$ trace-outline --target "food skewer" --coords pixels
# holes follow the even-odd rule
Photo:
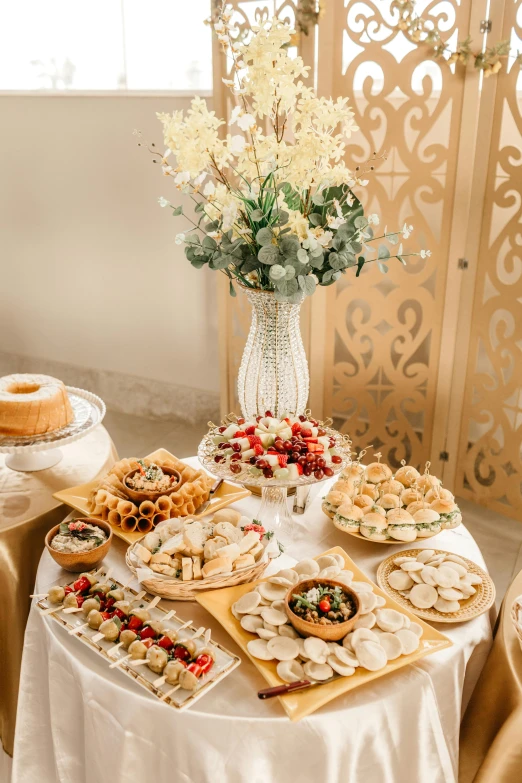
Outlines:
[[[73,628],[68,631],[68,635],[73,635],[81,631],[85,628],[89,626],[88,622],[85,623],[79,626]]]
[[[181,688],[181,685],[178,684],[168,691],[161,696],[160,699],[162,701],[168,698],[177,690]]]
[[[206,632],[204,627],[200,627],[190,638],[192,640],[201,637],[205,631],[205,640],[208,644],[206,635],[208,631],[208,628]],[[154,686],[158,687],[164,684],[166,680],[166,676],[161,676],[156,680],[152,682]],[[180,639],[180,643],[183,644],[183,643]]]
[[[107,655],[110,656],[112,656],[123,644],[123,642],[118,642],[111,648],[107,651]]]

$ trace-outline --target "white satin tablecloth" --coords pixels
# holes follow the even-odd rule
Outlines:
[[[104,662],[51,621],[32,611],[27,630],[20,689],[12,783],[134,783],[138,781],[162,783],[339,783],[456,783],[460,720],[492,643],[490,617],[486,614],[465,624],[439,626],[455,645],[337,699],[298,723],[290,722],[277,699],[261,702],[256,692],[267,683],[216,622],[198,604],[176,603],[179,616],[213,628],[213,637],[243,657],[242,665],[190,710],[180,713],[162,704],[117,670],[109,672]],[[378,566],[385,557],[411,545],[393,547],[360,541],[337,530],[319,508],[327,484],[323,484],[304,515],[296,517],[296,533],[292,556],[315,555],[337,544],[343,547],[372,580]],[[441,533],[433,544],[484,564],[479,548],[464,527]],[[37,593],[54,583],[63,573],[45,552],[38,572]],[[107,560],[115,565],[114,575],[125,581],[128,575],[123,559],[125,545],[117,538]],[[252,497],[236,505],[241,512],[254,516],[261,499]],[[285,565],[280,558],[270,569],[277,570]]]

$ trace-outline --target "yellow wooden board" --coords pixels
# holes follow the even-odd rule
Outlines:
[[[452,642],[448,638],[416,616],[406,608],[401,606],[364,575],[342,548],[335,547],[321,554],[338,553],[345,559],[345,568],[354,572],[354,580],[370,583],[376,595],[382,596],[386,601],[386,607],[395,609],[407,615],[412,622],[416,622],[423,627],[423,633],[418,650],[410,655],[403,655],[391,661],[381,670],[372,672],[358,668],[351,677],[340,677],[328,683],[279,697],[285,710],[292,721],[297,721],[309,715],[335,698],[371,681],[377,679],[412,663],[428,655],[451,646]],[[232,614],[231,607],[239,597],[253,589],[262,579],[257,582],[224,589],[204,592],[196,596],[196,600],[211,614],[216,618],[258,669],[271,687],[282,683],[276,672],[276,661],[265,662],[254,658],[248,654],[247,643],[256,637],[244,630]]]
[[[88,499],[91,492],[98,482],[93,481],[84,484],[66,489],[53,494],[54,498],[67,505],[86,516],[97,517],[89,513]],[[247,497],[251,494],[248,489],[224,481],[215,494],[206,510],[205,515],[213,513],[218,510]],[[143,533],[139,531],[125,532],[118,526],[112,524],[113,534],[132,544],[143,537]],[[173,455],[165,449],[161,448],[146,456],[146,458],[160,462],[164,460],[173,459]]]

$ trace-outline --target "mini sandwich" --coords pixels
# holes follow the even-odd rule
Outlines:
[[[441,525],[442,529],[452,529],[458,526],[462,521],[462,516],[459,508],[452,500],[434,500],[430,505],[430,509],[431,509],[440,515]]]
[[[377,501],[379,494],[380,487],[378,488],[375,484],[367,483],[363,483],[360,489],[361,494],[367,495]]]
[[[413,487],[409,488],[404,488],[400,496],[402,503],[406,506],[416,501],[422,500],[423,496],[423,493]]]
[[[405,487],[410,487],[420,478],[420,474],[413,466],[405,465],[398,469],[394,477],[398,481]]]
[[[424,500],[418,500],[408,504],[405,509],[413,516],[418,511],[429,506]]]
[[[341,476],[335,483],[332,488],[332,490],[336,490],[350,497],[354,495],[356,490],[355,479],[351,479],[345,478]]]
[[[366,466],[366,477],[368,482],[375,484],[392,479],[392,472],[390,468],[386,463],[374,462]]]
[[[441,484],[441,480],[434,476],[428,474],[424,474],[417,481],[416,485],[424,494],[433,489]]]
[[[417,537],[416,522],[409,512],[404,509],[397,508],[389,511],[387,515],[388,527],[388,532],[390,537],[399,541],[410,542],[414,541]]]
[[[417,511],[413,516],[415,522],[418,538],[430,537],[441,531],[441,521],[440,516],[437,512],[430,508],[424,508]]]
[[[322,504],[322,509],[326,515],[333,519],[334,516],[340,506],[350,498],[344,493],[335,489],[331,489],[325,497]]]
[[[377,502],[377,504],[386,510],[395,509],[400,508],[401,504],[399,497],[396,495],[391,493],[387,493],[382,495]]]
[[[362,508],[363,514],[364,515],[373,512],[380,514],[382,516],[386,517],[386,510],[382,507],[374,503],[372,504]]]
[[[426,503],[431,503],[435,500],[441,499],[442,500],[449,500],[454,502],[454,495],[447,489],[446,489],[439,486],[435,488],[428,491],[425,496]]]
[[[338,508],[333,520],[335,526],[341,530],[347,532],[359,532],[359,528],[363,513],[361,509],[349,503],[345,503]]]
[[[384,482],[379,485],[378,490],[386,494],[390,493],[395,495],[400,496],[404,489],[403,485],[398,481],[394,479],[389,480]]]
[[[360,479],[363,474],[364,474],[365,468],[364,466],[357,462],[354,462],[346,467],[341,473],[341,478],[348,480],[355,480]]]
[[[386,517],[382,516],[378,513],[374,512],[369,513],[364,515],[361,521],[360,528],[360,533],[368,539],[376,541],[384,541],[390,538],[387,528],[388,524]]]
[[[358,494],[353,499],[353,503],[360,508],[364,508],[368,506],[372,506],[374,503],[374,499],[368,495],[362,494]]]

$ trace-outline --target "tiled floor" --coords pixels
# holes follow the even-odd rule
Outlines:
[[[459,500],[459,504],[463,512],[466,525],[480,546],[488,568],[497,588],[497,605],[499,606],[503,596],[514,575],[522,569],[522,521],[510,519],[465,500]],[[206,421],[196,425],[144,418],[109,411],[105,417],[104,424],[111,434],[120,455],[131,456],[143,456],[160,447],[164,447],[181,458],[197,454],[198,445],[207,428]]]

